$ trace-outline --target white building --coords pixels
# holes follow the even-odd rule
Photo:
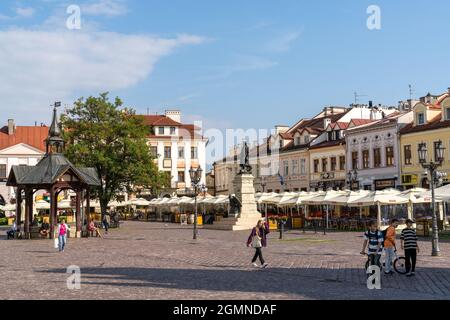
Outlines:
[[[366,124],[350,127],[346,130],[347,160],[347,172],[357,170],[360,188],[368,190],[382,190],[388,188],[395,188],[401,185],[400,177],[401,171],[399,145],[399,130],[401,129],[413,120],[413,111],[400,113],[397,112],[383,119]]]
[[[206,183],[206,147],[208,139],[203,136],[200,128],[192,124],[183,124],[181,121],[181,112],[177,110],[167,110],[164,115],[148,115],[144,116],[146,124],[152,128],[152,131],[148,138],[148,144],[160,171],[167,172],[171,178],[171,186],[170,190],[165,190],[165,194],[171,194],[176,191],[182,192],[184,190],[191,187],[191,182],[189,172],[191,167],[196,168],[201,167],[203,171],[201,183]]]
[[[48,134],[48,128],[45,126],[16,126],[13,119],[8,120],[8,124],[0,129],[0,197],[1,195],[8,204],[15,196],[13,188],[7,187],[6,182],[12,166],[17,165],[21,165],[32,166],[36,165],[45,153],[45,140]]]

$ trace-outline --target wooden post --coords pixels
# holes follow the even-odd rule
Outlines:
[[[54,230],[55,232],[55,226],[56,212],[56,208],[55,204],[57,201],[56,193],[55,192],[54,188],[53,186],[50,190],[50,239],[54,239],[55,237]]]
[[[77,191],[76,194],[76,235],[77,237],[81,237],[82,222],[81,219],[81,191]]]
[[[86,217],[88,225],[89,225],[91,221],[90,216],[90,191],[89,186],[86,191]]]
[[[16,191],[16,225],[17,229],[20,229],[22,216],[22,205],[21,207],[22,201],[22,189],[18,187]]]
[[[33,190],[29,188],[26,188],[26,196],[25,194],[26,199],[25,218],[25,222],[24,227],[25,237],[28,238],[30,237],[30,222],[32,218],[33,210]]]

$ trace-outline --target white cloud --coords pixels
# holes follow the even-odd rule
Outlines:
[[[267,46],[267,50],[273,52],[285,52],[289,51],[292,44],[300,37],[301,33],[299,32],[289,32],[268,42]]]
[[[13,29],[0,32],[0,42],[2,46],[0,53],[0,95],[2,99],[0,106],[3,115],[18,117],[22,119],[35,120],[48,118],[48,106],[50,102],[57,99],[71,103],[74,96],[78,96],[82,92],[96,94],[103,91],[128,88],[147,78],[152,72],[157,62],[180,46],[200,44],[204,38],[191,35],[179,35],[173,38],[161,38],[153,36],[137,35],[126,35],[117,33],[99,32],[91,32],[87,33],[64,31],[34,31],[22,29]],[[43,111],[44,117],[40,116]]]
[[[82,14],[97,16],[103,15],[111,17],[125,14],[129,11],[123,1],[117,0],[100,0],[97,2],[88,4],[81,6]]]
[[[22,17],[28,18],[33,16],[35,12],[35,10],[33,8],[29,7],[18,7],[20,8],[16,8],[15,13],[16,11],[17,16]]]

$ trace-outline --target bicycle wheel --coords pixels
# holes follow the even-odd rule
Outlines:
[[[401,274],[405,274],[407,273],[406,266],[406,259],[403,257],[398,257],[394,262],[394,268],[397,273]]]

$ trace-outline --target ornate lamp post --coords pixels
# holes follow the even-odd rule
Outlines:
[[[348,172],[347,177],[347,182],[349,186],[349,188],[352,192],[354,189],[354,184],[357,183],[358,183],[358,190],[359,188],[358,177],[358,173],[355,168],[355,170],[351,171]]]
[[[191,167],[189,171],[191,182],[194,189],[195,203],[194,223],[193,238],[195,241],[197,238],[197,229],[198,219],[197,202],[197,198],[199,190],[199,184],[201,180],[203,171],[200,166],[199,166],[196,171],[195,169]]]
[[[427,162],[428,158],[428,152],[426,143],[420,143],[418,147],[418,151],[419,161],[423,168],[428,170],[430,175],[430,186],[432,197],[432,214],[433,223],[432,230],[433,228],[432,241],[432,256],[439,256],[440,254],[438,234],[438,228],[436,208],[435,189],[435,184],[439,182],[441,175],[437,170],[442,164],[444,160],[444,154],[445,148],[444,148],[441,140],[435,144],[435,157],[434,161]]]

